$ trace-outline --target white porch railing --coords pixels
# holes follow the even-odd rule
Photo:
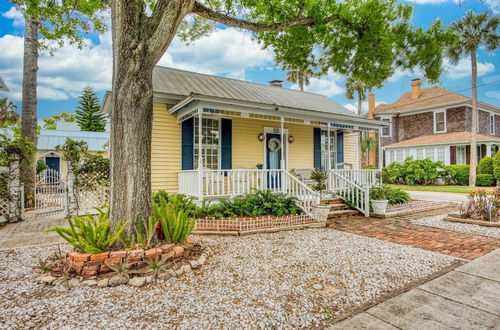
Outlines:
[[[297,198],[301,207],[308,213],[312,211],[312,206],[319,203],[319,195],[295,177],[286,171],[278,169],[241,169],[213,170],[203,169],[200,174],[198,170],[191,170],[179,172],[179,192],[188,195],[196,197],[200,199],[206,198],[227,197],[241,196],[259,190],[269,190],[276,193],[281,192],[286,193]],[[202,185],[199,184],[201,178]]]
[[[340,175],[350,181],[360,186],[367,185],[371,187],[376,186],[381,186],[382,182],[381,170],[377,169],[332,169],[331,172],[336,173]]]
[[[351,206],[357,209],[363,213],[367,217],[369,217],[370,209],[369,203],[370,185],[366,184],[362,186],[350,180],[339,173],[338,174],[338,170],[332,170],[329,172],[328,185],[327,189],[332,192],[336,194]]]

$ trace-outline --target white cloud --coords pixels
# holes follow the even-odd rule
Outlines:
[[[357,112],[358,108],[357,103],[349,103],[342,105],[349,110],[357,114]],[[362,113],[367,113],[368,111],[368,103],[367,101],[363,101],[362,104]],[[377,106],[380,104],[385,103],[383,102],[375,102],[375,106]]]
[[[327,75],[317,78],[310,78],[310,84],[303,89],[308,92],[316,93],[330,97],[341,94],[345,91],[343,87],[345,79],[342,75],[329,71]],[[295,84],[290,87],[292,89],[299,89],[299,85]],[[340,87],[338,83],[341,83]]]
[[[167,51],[158,64],[181,69],[203,73],[222,75],[239,79],[245,79],[245,74],[247,69],[270,65],[273,63],[273,53],[269,51],[261,49],[261,46],[246,33],[232,28],[218,29],[209,35],[201,38],[191,45],[186,45],[176,37]]]
[[[455,3],[458,7],[459,6],[468,0],[408,0],[406,1],[416,5],[427,4],[433,4],[437,5],[446,3],[451,2]],[[492,11],[495,14],[500,13],[500,1],[496,0],[481,0],[481,2],[485,3]]]
[[[23,14],[19,11],[14,6],[10,8],[9,11],[2,13],[2,16],[8,19],[10,19],[14,20],[13,22],[13,26],[16,27],[24,26],[25,21],[24,18]]]
[[[449,60],[445,60],[444,68],[446,72],[446,76],[451,79],[457,79],[471,76],[471,67],[470,58],[461,58],[456,65],[450,64]],[[491,72],[495,72],[495,66],[493,63],[485,62],[477,62],[477,72],[478,76],[481,76]]]
[[[66,45],[56,50],[53,56],[43,53],[39,56],[38,86],[37,90],[39,99],[64,100],[79,96],[85,85],[89,84],[99,91],[110,89],[112,72],[111,39],[109,32],[100,36],[100,44],[94,44],[87,38],[87,47],[81,50],[74,46]],[[6,35],[0,37],[0,49],[5,50],[0,53],[0,72],[11,90],[10,97],[17,100],[21,99],[23,48],[23,38],[18,36]]]

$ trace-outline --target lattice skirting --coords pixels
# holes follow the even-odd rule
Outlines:
[[[252,232],[262,232],[297,229],[308,227],[322,227],[326,225],[324,222],[318,222],[306,215],[292,215],[288,216],[276,217],[270,216],[238,218],[227,218],[221,219],[209,218],[197,219],[196,225],[193,234],[214,234],[221,233],[237,235]]]

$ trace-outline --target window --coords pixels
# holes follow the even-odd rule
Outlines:
[[[489,117],[489,132],[491,135],[495,135],[495,114],[490,114]]]
[[[437,111],[435,112],[434,113],[434,133],[441,133],[446,132],[446,112],[444,111]]]
[[[437,150],[437,161],[440,161],[445,162],[446,160],[446,148],[444,147],[438,147]]]
[[[403,163],[404,159],[403,153],[403,149],[397,149],[396,152],[396,159],[395,161],[399,163]]]
[[[384,126],[382,129],[381,137],[391,137],[392,135],[392,128],[391,119],[389,118],[382,118],[381,121],[386,122],[388,122],[390,125],[387,127]]]
[[[466,164],[466,147],[464,146],[459,146],[457,147],[456,148],[456,164],[462,165]]]
[[[424,159],[424,149],[422,148],[417,148],[416,151],[416,159],[420,159],[418,160]]]
[[[323,170],[324,170],[328,169],[328,143],[327,145],[328,137],[328,131],[326,130],[321,130],[321,166]],[[334,131],[330,131],[330,145],[331,151],[330,155],[331,159],[331,169],[335,168],[335,162],[336,164],[335,155],[335,136],[336,132]]]
[[[210,169],[219,169],[220,139],[220,123],[219,119],[202,118],[202,159],[203,167]],[[195,117],[194,124],[194,167],[198,168],[198,136],[199,119]]]
[[[435,161],[435,149],[433,148],[426,148],[426,158],[428,158],[433,161]]]

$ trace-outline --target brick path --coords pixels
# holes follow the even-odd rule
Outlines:
[[[334,229],[348,232],[359,235],[376,238],[382,240],[411,246],[471,260],[486,254],[500,247],[500,239],[492,238],[484,236],[412,224],[408,222],[409,219],[422,218],[446,213],[450,212],[444,209],[425,212],[399,217],[384,219],[357,217],[353,217],[345,219],[336,219],[329,224],[329,227]]]

